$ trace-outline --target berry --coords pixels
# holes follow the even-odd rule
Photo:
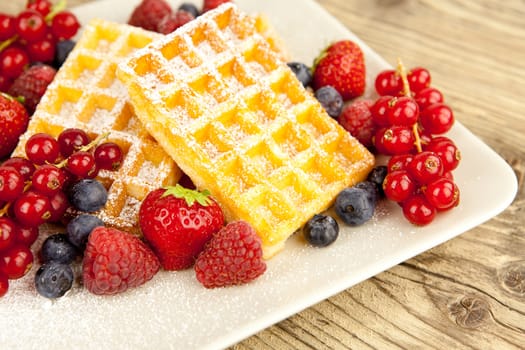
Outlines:
[[[425,150],[433,152],[440,158],[443,164],[444,172],[449,172],[457,168],[461,159],[461,154],[459,150],[455,144],[452,140],[444,136],[438,136],[429,141],[425,147]]]
[[[54,40],[51,38],[44,37],[43,39],[26,44],[26,49],[28,54],[31,61],[32,62],[51,63],[55,56],[56,46]]]
[[[306,223],[303,229],[303,234],[305,238],[308,242],[314,246],[319,247],[324,247],[329,245],[333,243],[337,239],[339,232],[339,227],[336,220],[333,217],[324,215],[317,214]]]
[[[28,247],[31,247],[38,237],[39,233],[38,227],[25,227],[18,225],[17,224],[17,229],[15,233],[15,238],[16,242]]]
[[[32,42],[40,40],[45,37],[47,28],[45,20],[43,16],[39,12],[31,10],[25,10],[18,15],[16,19],[16,31],[20,38],[28,42]]]
[[[40,266],[35,275],[35,286],[39,294],[44,297],[52,299],[62,297],[72,287],[74,279],[74,274],[70,265],[64,264],[56,261],[52,261]]]
[[[388,96],[386,95],[397,96],[403,89],[403,84],[400,75],[394,70],[384,70],[377,75],[375,81],[374,85],[377,93],[381,96]]]
[[[16,199],[23,193],[24,189],[24,179],[22,175],[13,167],[2,165],[0,168],[0,201],[10,202]]]
[[[146,29],[152,31],[156,31],[159,23],[162,18],[171,13],[171,8],[169,4],[164,0],[143,0],[133,11],[128,21],[128,24]]]
[[[436,213],[436,209],[431,205],[423,195],[419,194],[410,197],[404,202],[402,206],[403,210],[403,214],[408,221],[415,225],[422,226],[426,225],[433,221],[435,217]]]
[[[387,164],[387,168],[388,172],[393,172],[399,170],[406,170],[408,165],[412,160],[414,155],[410,154],[400,154],[398,155],[393,155],[389,160]]]
[[[376,126],[383,127],[387,127],[391,125],[388,116],[391,105],[391,101],[395,98],[389,95],[385,95],[387,96],[382,96],[376,100],[370,108],[371,113],[373,121]]]
[[[384,196],[383,185],[384,180],[388,173],[388,171],[387,166],[381,165],[373,168],[370,172],[367,177],[367,181],[372,183],[375,184],[377,192],[380,196]]]
[[[48,236],[43,243],[40,251],[42,262],[45,263],[53,261],[65,264],[71,264],[78,255],[78,251],[75,246],[71,243],[69,241],[66,234],[60,233]]]
[[[33,10],[40,13],[44,17],[48,15],[52,9],[52,5],[50,1],[46,0],[29,0],[26,5],[26,9]]]
[[[83,285],[92,293],[102,295],[116,294],[131,288],[139,286],[150,280],[161,269],[158,259],[148,246],[136,236],[114,229],[97,227],[90,234],[83,258],[82,269]]]
[[[338,216],[347,224],[352,226],[356,226],[364,224],[367,221],[373,216],[375,208],[375,201],[370,194],[370,192],[365,189],[354,186],[343,190],[337,195],[335,203],[335,210]]]
[[[46,163],[55,163],[58,158],[60,153],[59,148],[58,142],[51,135],[44,133],[36,133],[29,138],[26,143],[25,147],[25,151],[27,156],[29,160],[38,165],[42,165]]]
[[[102,208],[107,201],[108,193],[105,187],[98,181],[94,179],[82,179],[72,186],[68,193],[68,197],[71,204],[78,210],[86,212],[94,212]]]
[[[116,170],[121,166],[123,159],[123,155],[122,150],[118,144],[111,142],[100,143],[95,149],[94,156],[97,165],[99,169]]]
[[[405,126],[395,125],[389,128],[383,129],[378,130],[375,135],[376,143],[376,147],[381,150],[383,153],[392,155],[408,153],[414,149],[415,139],[414,135],[411,128]],[[380,147],[377,147],[378,142],[380,143]]]
[[[54,37],[58,39],[70,39],[75,36],[80,26],[78,20],[74,14],[68,11],[61,11],[54,16],[52,20],[51,27],[51,31]]]
[[[330,48],[317,59],[317,63],[314,68],[312,85],[315,90],[328,85],[333,86],[341,95],[344,101],[361,96],[364,93],[365,85],[366,72],[363,54],[360,47],[355,43],[348,41],[346,50],[341,50],[331,53],[329,52]]]
[[[419,106],[420,110],[423,110],[434,104],[443,102],[444,98],[441,92],[437,88],[429,87],[416,92],[414,98]]]
[[[190,3],[182,3],[178,8],[178,10],[181,10],[186,11],[192,14],[194,18],[198,17],[200,15],[199,10],[194,4]]]
[[[10,248],[15,241],[17,227],[14,221],[9,218],[5,217],[0,217],[0,252]]]
[[[14,17],[3,13],[0,13],[0,41],[4,41],[9,39],[13,37],[16,33],[16,21]]]
[[[66,176],[62,170],[54,165],[48,164],[44,164],[35,171],[32,178],[32,188],[37,191],[41,193],[49,196],[53,195],[62,189],[64,185],[66,180]]]
[[[29,181],[31,178],[35,170],[35,168],[34,164],[27,159],[26,158],[18,157],[11,157],[4,162],[3,161],[2,166],[9,166],[15,168],[21,174],[24,179],[24,181]]]
[[[202,250],[213,234],[217,232],[224,224],[223,212],[214,199],[210,197],[208,192],[199,192],[187,189],[179,185],[175,186],[158,189],[149,193],[144,200],[139,211],[139,224],[145,238],[150,244],[159,258],[164,269],[169,270],[179,270],[188,268],[192,266],[197,256]]]
[[[9,89],[12,84],[12,78],[4,76],[0,70],[0,92],[2,92],[6,93]]]
[[[81,250],[84,250],[88,240],[88,238],[93,229],[100,226],[104,226],[103,221],[99,218],[95,216],[87,214],[81,214],[72,219],[67,225],[66,229],[68,238],[71,243]]]
[[[22,48],[12,46],[7,48],[0,53],[0,71],[4,77],[13,79],[19,76],[29,64],[30,60],[28,54]]]
[[[428,107],[420,113],[420,121],[422,126],[424,130],[432,134],[443,134],[450,130],[454,123],[454,115],[451,109],[446,105],[442,103],[438,103],[432,105]]]
[[[71,40],[61,40],[56,44],[55,49],[55,54],[52,65],[55,69],[59,69],[65,61],[69,54],[75,46],[76,45],[75,41]]]
[[[453,207],[458,204],[459,196],[459,190],[456,184],[452,180],[442,177],[428,184],[424,190],[424,194],[429,203],[433,206],[438,210],[447,210]]]
[[[168,34],[187,23],[193,20],[194,16],[190,13],[186,11],[182,10],[178,10],[174,12],[171,12],[162,18],[158,24],[156,31],[163,34]]]
[[[16,244],[11,247],[5,251],[3,251],[0,257],[0,274],[4,274],[10,279],[18,279],[22,277],[31,269],[33,262],[33,255],[30,249],[22,244]]]
[[[263,253],[260,239],[250,225],[243,221],[235,221],[228,224],[213,236],[202,253],[197,258],[194,268],[198,281],[207,288],[213,288],[244,284],[254,280],[263,274],[266,270],[266,264],[262,257]]]
[[[69,128],[63,130],[59,135],[57,139],[60,148],[60,152],[64,158],[68,157],[73,153],[78,150],[83,146],[89,144],[90,138],[84,130],[76,128]]]
[[[204,0],[203,5],[202,13],[204,13],[210,10],[217,8],[220,4],[231,2],[231,0]]]
[[[431,76],[428,70],[424,68],[420,67],[416,67],[411,69],[407,74],[407,78],[411,92],[416,93],[424,89],[429,87],[431,82]]]
[[[374,125],[370,109],[372,105],[372,101],[368,100],[359,100],[345,106],[338,118],[338,123],[368,149],[373,146],[372,138],[374,134]]]
[[[287,64],[294,73],[299,81],[301,82],[304,87],[306,87],[310,85],[312,81],[312,75],[310,67],[309,67],[303,63],[299,62],[288,62]]]
[[[22,96],[24,99],[24,105],[30,114],[34,113],[35,109],[46,90],[48,85],[52,82],[56,74],[56,70],[48,65],[41,64],[32,66],[15,79],[9,91],[12,96]]]
[[[4,296],[7,292],[9,288],[9,283],[8,278],[5,274],[1,273],[0,274],[0,298]]]
[[[326,85],[322,87],[315,91],[315,96],[329,115],[333,118],[337,118],[340,114],[343,108],[344,103],[342,97],[336,89],[331,86]]]
[[[412,196],[416,189],[416,184],[414,180],[410,177],[409,173],[405,170],[399,170],[388,173],[383,183],[383,189],[386,197],[391,200],[395,202],[402,202],[411,196]]]
[[[389,108],[387,117],[390,125],[410,126],[414,125],[419,119],[419,108],[416,102],[412,98],[405,96],[400,97],[392,99],[390,103],[390,108]]]
[[[59,222],[70,205],[66,195],[63,191],[57,191],[54,195],[49,196],[49,200],[51,207],[51,215],[47,221],[50,222]]]
[[[48,197],[36,192],[31,191],[27,191],[17,199],[14,205],[14,213],[19,223],[24,226],[32,227],[36,227],[47,221],[51,216],[51,205]]]
[[[97,175],[98,171],[97,163],[94,156],[91,152],[83,151],[79,151],[70,155],[68,159],[67,158],[66,168],[70,173],[79,177],[80,178],[93,178]]]
[[[443,175],[443,166],[441,160],[435,153],[428,151],[425,151],[415,154],[412,160],[408,165],[407,169],[411,177],[416,181],[421,184],[427,184],[435,180]]]

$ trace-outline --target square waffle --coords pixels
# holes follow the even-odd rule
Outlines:
[[[26,133],[22,137],[14,153],[23,156],[25,141],[35,133],[44,132],[57,137],[64,128],[79,128],[85,131],[93,138],[101,134],[110,132],[106,141],[116,142],[124,152],[124,161],[117,171],[100,170],[98,178],[108,190],[108,201],[104,209],[96,214],[108,225],[135,233],[139,233],[137,219],[141,200],[151,191],[159,187],[176,182],[181,177],[181,172],[174,162],[150,135],[135,115],[125,87],[116,77],[116,66],[129,54],[145,46],[160,35],[127,25],[98,20],[94,20],[85,27],[81,37],[43,96],[31,120]]]
[[[230,3],[209,12],[171,34],[138,51],[120,65],[117,74],[127,87],[138,117],[148,130],[199,188],[207,188],[222,206],[227,220],[241,219],[250,223],[262,239],[265,258],[270,257],[283,248],[285,240],[315,214],[328,208],[342,189],[364,179],[373,166],[375,158],[333,119],[329,117],[316,99],[305,89],[258,28],[255,20]]]

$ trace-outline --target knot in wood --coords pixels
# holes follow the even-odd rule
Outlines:
[[[512,263],[508,264],[501,269],[499,273],[501,283],[506,290],[521,297],[525,296],[525,261],[517,261]]]
[[[480,327],[490,319],[490,308],[488,303],[484,300],[475,296],[463,296],[460,300],[455,302],[448,307],[452,318],[459,327],[472,329]]]

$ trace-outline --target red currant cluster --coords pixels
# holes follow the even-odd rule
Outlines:
[[[75,14],[65,10],[66,2],[62,0],[54,5],[48,0],[28,0],[25,10],[21,12],[16,16],[0,13],[0,91],[7,91],[12,81],[21,74],[28,65],[33,62],[51,63],[55,57],[56,46],[59,41],[70,39],[76,34],[80,26]]]
[[[114,170],[119,168],[123,160],[123,151],[117,143],[100,141],[108,135],[101,135],[92,140],[84,130],[72,128],[63,130],[56,139],[47,133],[37,133],[28,139],[25,146],[26,157],[13,157],[0,164],[0,297],[7,291],[7,280],[20,278],[28,272],[33,262],[33,256],[30,248],[38,236],[38,226],[46,222],[59,222],[70,205],[66,193],[69,185],[83,178],[94,178],[101,169]]]
[[[412,223],[418,225],[425,225],[430,223],[438,212],[451,209],[459,204],[459,190],[453,179],[452,171],[457,167],[460,160],[460,151],[451,139],[442,135],[450,130],[454,122],[454,116],[450,107],[443,103],[443,96],[439,90],[430,86],[431,76],[427,69],[419,67],[412,69],[407,73],[400,62],[396,70],[387,70],[378,74],[375,81],[375,88],[380,96],[370,108],[372,119],[376,130],[373,142],[377,152],[390,156],[387,167],[387,175],[382,185],[387,198],[399,203],[402,207],[404,216]]]

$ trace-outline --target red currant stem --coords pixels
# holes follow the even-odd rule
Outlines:
[[[60,0],[60,1],[53,5],[50,12],[46,15],[45,20],[46,22],[50,22],[53,18],[55,15],[64,10],[67,6],[67,0]]]
[[[8,47],[18,39],[18,35],[14,35],[14,36],[1,42],[0,43],[0,52],[1,52]]]
[[[418,153],[422,152],[423,151],[421,143],[421,139],[419,134],[417,122],[412,126],[413,133],[415,137],[415,145]]]
[[[11,204],[10,202],[6,203],[0,210],[0,217],[6,216],[8,213],[9,208]]]
[[[77,150],[83,152],[88,151],[92,148],[94,147],[101,142],[101,141],[109,136],[110,132],[106,132],[97,136],[95,139],[88,144],[84,146],[83,146]],[[65,166],[67,162],[67,158],[55,165],[56,167],[61,168]]]

